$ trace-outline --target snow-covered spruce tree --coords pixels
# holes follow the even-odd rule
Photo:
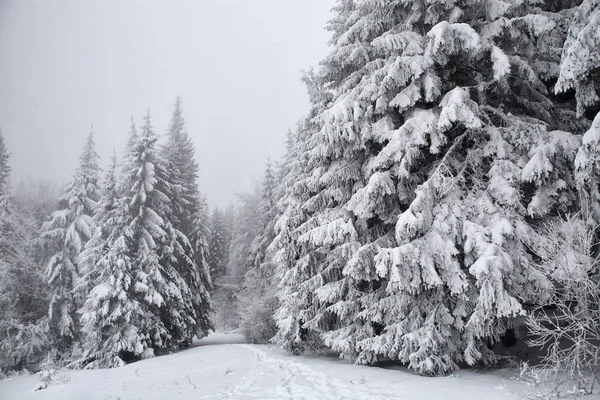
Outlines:
[[[286,150],[283,159],[278,162],[276,168],[276,192],[275,197],[277,201],[283,197],[284,193],[284,187],[282,183],[288,174],[290,169],[290,165],[294,157],[293,151],[294,141],[294,133],[291,128],[287,130],[286,137],[286,142],[285,140]]]
[[[197,332],[196,319],[190,289],[175,267],[176,263],[185,261],[193,266],[194,262],[187,237],[173,227],[169,219],[170,215],[169,200],[165,193],[169,188],[163,164],[157,153],[156,146],[157,137],[153,130],[148,112],[141,131],[128,147],[123,166],[123,174],[118,191],[120,195],[117,207],[111,210],[103,228],[108,233],[107,246],[95,263],[97,278],[81,312],[85,335],[85,363],[91,367],[121,365],[127,356],[146,358],[154,355],[154,348],[168,346],[181,339],[189,337]]]
[[[18,246],[18,241],[23,239],[18,237],[17,241],[13,240],[13,233],[18,226],[15,225],[14,215],[16,211],[12,198],[10,181],[11,169],[8,162],[10,155],[6,147],[2,131],[0,129],[0,257],[5,260],[16,252],[15,246]]]
[[[169,183],[171,189],[169,194],[171,214],[170,219],[174,228],[190,240],[181,242],[186,253],[193,254],[193,264],[185,258],[177,260],[175,267],[185,281],[189,288],[198,322],[198,329],[197,333],[199,337],[205,336],[212,327],[210,322],[211,306],[208,290],[211,286],[210,273],[208,263],[206,259],[207,251],[207,245],[205,233],[202,228],[206,225],[204,205],[197,186],[198,166],[195,160],[195,152],[193,144],[185,129],[185,122],[182,112],[180,97],[177,98],[167,134],[167,140],[162,150],[162,157],[165,161],[166,179]]]
[[[599,111],[600,97],[600,0],[583,0],[579,6],[573,9],[573,17],[569,22],[568,36],[563,48],[562,59],[559,78],[556,84],[556,91],[560,93],[574,90],[576,94],[578,115],[587,114],[591,119]]]
[[[1,200],[0,206],[2,206],[8,202],[10,198],[10,176],[11,170],[10,166],[8,162],[10,155],[7,150],[3,133],[0,129],[0,202]]]
[[[234,203],[230,203],[223,211],[224,230],[224,242],[226,250],[224,260],[226,266],[229,262],[230,254],[229,249],[237,228],[238,220],[238,210]]]
[[[591,128],[585,133],[575,161],[575,175],[581,199],[581,213],[559,218],[545,225],[546,233],[536,252],[540,260],[538,270],[554,283],[548,303],[552,305],[552,312],[540,307],[529,314],[527,320],[529,329],[534,339],[530,344],[544,349],[541,366],[526,369],[522,376],[532,378],[546,387],[538,397],[553,398],[591,394],[600,378],[597,373],[597,366],[600,361],[597,344],[600,337],[599,287],[600,279],[598,264],[600,229],[600,113],[600,1],[584,1],[574,10],[563,52],[559,78],[554,89],[558,92],[575,93],[578,115],[594,118]]]
[[[557,92],[566,92],[572,90],[576,92],[577,105],[578,113],[587,115],[595,119],[592,126],[583,138],[583,144],[577,156],[576,166],[578,183],[585,201],[584,207],[586,212],[584,214],[591,226],[597,231],[600,223],[600,116],[598,112],[600,108],[600,1],[594,0],[586,0],[577,8],[564,48],[559,79],[556,86]]]
[[[136,259],[149,279],[152,274],[157,279],[155,284],[165,302],[160,311],[161,319],[167,329],[168,334],[159,341],[155,342],[155,346],[169,346],[182,339],[191,337],[197,333],[201,336],[208,334],[208,327],[198,327],[196,316],[196,305],[200,304],[199,310],[205,313],[209,312],[201,306],[209,307],[207,291],[203,284],[197,280],[194,289],[198,292],[194,293],[186,280],[186,275],[198,274],[198,269],[190,242],[187,236],[175,227],[172,221],[174,217],[169,197],[173,192],[173,186],[170,181],[164,163],[155,149],[157,137],[154,133],[148,112],[137,145],[139,162],[145,161],[147,167],[150,161],[153,166],[153,171],[147,175],[150,180],[140,185],[139,212],[130,225],[135,233],[139,228],[142,237],[147,236],[144,229],[154,237],[153,245],[148,237],[141,240],[146,243],[136,246]],[[126,185],[135,189],[139,184],[133,180],[134,185]],[[152,247],[154,245],[158,260],[154,258]],[[158,277],[158,273],[162,273],[162,282]],[[163,232],[154,230],[157,225]],[[147,211],[145,218],[139,218]],[[153,215],[153,210],[156,214],[157,220]],[[137,200],[135,194],[133,204]],[[205,321],[204,317],[197,321]],[[139,171],[139,167],[133,167]],[[150,185],[151,180],[155,183]],[[181,271],[186,271],[184,275]]]
[[[537,1],[476,1],[408,2],[339,0],[330,27],[333,33],[331,52],[317,71],[307,75],[312,105],[308,116],[299,127],[293,181],[283,201],[287,208],[279,220],[276,259],[281,276],[278,342],[287,349],[300,349],[315,338],[342,355],[368,365],[383,357],[404,361],[419,374],[438,375],[457,368],[457,362],[474,363],[493,359],[486,344],[499,338],[522,311],[521,303],[539,301],[550,283],[532,268],[537,224],[560,213],[578,208],[572,168],[580,137],[590,122],[576,117],[573,101],[555,101],[550,92],[557,78],[570,12],[552,13],[536,8]]]
[[[199,200],[197,182],[198,166],[195,160],[195,150],[185,128],[185,121],[181,105],[181,99],[177,97],[171,120],[166,137],[166,142],[161,152],[172,188],[171,199],[171,204],[173,219],[173,223],[177,225],[181,231],[187,235],[191,232],[193,225],[193,215],[198,207]]]
[[[250,266],[244,277],[241,290],[238,296],[238,312],[240,316],[240,328],[247,340],[253,343],[266,343],[274,336],[276,329],[273,314],[278,304],[275,294],[274,264],[272,262],[272,256],[269,252],[269,246],[274,238],[274,226],[277,213],[276,205],[278,189],[271,163],[268,160],[261,186],[260,219],[260,228],[258,233],[251,243],[249,256]]]
[[[276,205],[277,199],[277,184],[271,162],[269,160],[266,167],[260,189],[259,220],[258,234],[254,239],[251,245],[249,257],[251,261],[251,269],[260,275],[264,274],[259,271],[262,265],[268,258],[266,254],[268,246],[272,241],[274,237],[274,224],[277,211]],[[248,201],[243,202],[248,204]],[[263,271],[268,273],[270,271]]]
[[[322,345],[317,332],[307,330],[303,327],[305,310],[310,307],[311,295],[305,291],[299,291],[299,284],[310,278],[315,270],[310,265],[311,256],[304,245],[298,241],[300,235],[299,228],[306,220],[308,215],[301,206],[311,198],[312,193],[308,186],[310,171],[306,156],[311,145],[310,136],[316,130],[315,118],[325,98],[319,89],[319,83],[315,78],[313,72],[309,71],[304,78],[312,105],[306,116],[299,122],[288,153],[293,155],[287,164],[287,173],[282,179],[280,185],[281,198],[278,202],[279,216],[275,225],[276,236],[270,246],[276,270],[276,278],[279,282],[277,296],[281,304],[274,315],[278,329],[274,338],[275,342],[288,351],[298,354],[306,350],[316,342],[317,346]],[[304,260],[299,259],[304,255]],[[299,265],[300,260],[303,264]]]
[[[1,130],[0,133],[0,370],[19,368],[22,363],[38,361],[47,343],[47,336],[45,330],[44,317],[48,311],[47,292],[43,272],[34,259],[34,253],[38,229],[32,216],[17,207],[13,201],[10,184],[10,167],[8,162],[9,156]]]
[[[150,318],[145,307],[146,303],[163,301],[159,295],[154,293],[144,296],[136,291],[136,285],[147,290],[147,286],[137,279],[141,272],[134,263],[133,256],[134,236],[129,224],[132,219],[130,205],[131,197],[127,187],[117,184],[115,159],[105,175],[101,198],[97,207],[95,217],[98,222],[98,226],[82,255],[82,261],[85,266],[84,285],[89,288],[84,306],[78,311],[81,315],[83,355],[81,363],[88,368],[121,366],[124,362],[120,357],[128,351],[140,357],[153,355],[149,349],[152,341],[148,332],[142,329],[145,318]],[[135,143],[132,143],[127,153],[133,150]],[[123,197],[118,194],[122,189]]]
[[[217,208],[214,208],[209,221],[209,233],[208,264],[210,267],[210,275],[213,283],[217,283],[220,278],[225,275],[227,264],[226,266],[227,253],[229,249],[229,242],[227,239],[228,234],[222,211]]]
[[[76,338],[79,329],[75,312],[82,305],[83,299],[76,296],[74,290],[80,277],[79,264],[79,256],[87,241],[91,238],[95,225],[93,215],[96,202],[99,198],[98,181],[98,175],[99,171],[98,162],[99,157],[95,150],[93,132],[90,132],[80,158],[78,167],[59,200],[57,211],[53,212],[51,219],[43,225],[42,238],[48,242],[54,253],[47,266],[47,275],[52,295],[48,311],[50,335],[55,347],[62,351],[68,350]]]
[[[262,208],[263,199],[258,184],[252,192],[237,195],[240,203],[236,215],[236,222],[229,250],[229,261],[227,265],[227,274],[235,277],[235,280],[240,283],[246,273],[254,264],[254,258],[252,254],[252,245],[254,240],[262,231],[264,222],[262,214],[263,206]]]
[[[196,321],[200,330],[196,333],[200,337],[206,335],[209,330],[214,330],[213,317],[214,311],[209,292],[213,289],[212,279],[210,274],[209,253],[209,244],[210,230],[208,212],[208,206],[205,196],[198,194],[198,208],[193,216],[194,220],[193,228],[189,235],[189,239],[194,253],[194,259],[197,266],[201,284],[203,285],[203,290],[193,291],[193,295],[203,301],[194,303],[202,307],[196,311]]]
[[[116,226],[117,210],[119,203],[119,196],[117,182],[117,163],[116,154],[113,153],[110,165],[106,172],[101,190],[101,195],[99,200],[95,206],[94,212],[95,228],[91,238],[86,244],[84,249],[80,255],[80,272],[81,278],[76,290],[85,298],[89,292],[97,283],[102,270],[97,263],[106,254],[109,249],[109,244],[108,240]]]

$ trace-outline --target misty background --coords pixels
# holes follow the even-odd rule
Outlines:
[[[199,169],[199,186],[211,205],[225,205],[235,199],[235,193],[251,189],[255,177],[260,180],[268,157],[275,161],[283,155],[287,129],[294,126],[307,108],[308,100],[304,85],[300,82],[301,70],[316,65],[326,54],[329,35],[325,28],[334,0],[238,0],[160,1],[0,0],[0,125],[12,155],[13,185],[26,176],[48,178],[60,183],[70,178],[91,125],[96,133],[96,145],[105,167],[114,147],[121,157],[129,129],[131,115],[139,126],[146,109],[150,108],[154,127],[161,135],[166,131],[177,95],[181,96],[188,131],[195,143]]]

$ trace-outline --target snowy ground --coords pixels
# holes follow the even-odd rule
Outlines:
[[[241,336],[216,333],[196,343],[192,349],[127,365],[123,368],[99,370],[72,370],[59,372],[57,378],[47,389],[33,392],[38,382],[38,376],[20,376],[0,381],[0,400],[46,399],[51,400],[90,400],[205,399],[360,399],[420,399],[500,400],[520,398],[512,392],[523,387],[511,377],[516,374],[516,370],[476,371],[460,371],[453,376],[438,378],[419,377],[401,369],[394,370],[372,367],[355,366],[340,360],[290,356],[273,347],[243,344]]]

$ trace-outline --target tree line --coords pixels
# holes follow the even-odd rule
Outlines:
[[[101,180],[93,133],[89,134],[76,171],[58,199],[56,208],[39,229],[21,223],[24,214],[15,205],[8,184],[8,155],[2,138],[0,150],[3,175],[2,183],[3,245],[1,290],[2,296],[2,360],[10,365],[49,349],[69,362],[88,367],[108,367],[122,365],[124,360],[152,357],[157,349],[168,347],[193,336],[204,337],[212,327],[210,295],[211,283],[207,258],[208,250],[207,204],[197,187],[198,166],[194,158],[193,144],[186,131],[180,103],[178,98],[164,144],[159,148],[149,112],[139,130],[132,121],[123,159],[119,164],[114,154],[107,170]],[[39,268],[40,262],[45,263],[45,272]],[[40,237],[31,240],[38,232]]]

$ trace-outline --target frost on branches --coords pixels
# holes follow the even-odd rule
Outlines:
[[[542,273],[536,272],[533,250],[539,243],[538,224],[560,213],[568,213],[578,208],[574,172],[575,158],[589,121],[576,116],[575,101],[553,102],[552,90],[561,70],[561,52],[573,10],[556,14],[536,8],[537,1],[482,1],[404,2],[339,0],[330,26],[332,50],[317,70],[306,75],[312,105],[308,115],[299,126],[290,182],[282,202],[286,208],[277,223],[276,254],[280,283],[277,343],[293,352],[324,345],[357,362],[371,364],[385,357],[402,361],[421,375],[438,375],[457,368],[457,363],[491,362],[495,358],[488,347],[509,329],[513,318],[523,313],[522,304],[543,301],[551,284]]]

